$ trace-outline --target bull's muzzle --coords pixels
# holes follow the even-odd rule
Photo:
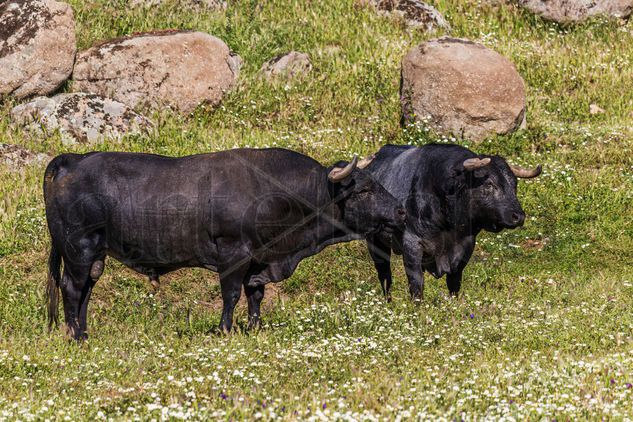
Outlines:
[[[506,221],[503,223],[509,228],[516,228],[524,225],[525,219],[525,213],[521,210],[518,211],[512,211],[508,212],[506,216]]]

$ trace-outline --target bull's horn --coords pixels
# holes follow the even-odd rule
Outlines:
[[[358,161],[358,156],[355,154],[351,162],[346,166],[344,168],[336,167],[329,172],[328,178],[330,181],[335,183],[339,182],[351,174],[354,169],[357,165]]]
[[[373,160],[375,157],[375,155],[371,155],[359,161],[357,165],[358,168],[363,169],[367,167]]]
[[[463,162],[463,166],[466,171],[472,171],[483,167],[487,165],[491,162],[491,158],[485,158],[481,159],[477,158],[469,158],[471,159],[467,159]]]
[[[514,175],[519,178],[532,178],[536,177],[540,175],[542,171],[542,166],[540,165],[533,169],[527,169],[517,166],[515,166],[511,165],[510,167]]]

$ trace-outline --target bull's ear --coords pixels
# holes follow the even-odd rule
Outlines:
[[[358,162],[358,156],[355,154],[351,162],[344,167],[336,167],[332,169],[328,175],[328,178],[331,182],[336,183],[340,182],[344,179],[349,176],[356,167]]]
[[[487,157],[482,159],[478,158],[472,158],[466,159],[463,163],[463,167],[465,171],[474,171],[478,169],[482,168],[490,164],[491,160],[491,159]]]

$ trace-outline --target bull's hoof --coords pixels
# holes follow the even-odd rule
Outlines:
[[[207,331],[210,336],[221,337],[225,337],[231,335],[234,330],[231,327],[227,328],[221,325],[218,326]]]
[[[76,342],[80,344],[88,340],[88,333],[82,332],[79,328],[70,326],[65,324],[64,329],[64,336],[67,340]]]
[[[255,333],[261,330],[261,322],[259,319],[256,321],[249,321],[248,326],[247,324],[246,330],[251,333]]]

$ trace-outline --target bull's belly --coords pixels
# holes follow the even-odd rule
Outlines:
[[[217,268],[217,246],[212,238],[203,230],[199,230],[195,227],[190,227],[176,224],[171,226],[155,227],[139,225],[124,229],[111,228],[106,235],[106,253],[134,270],[146,274],[155,272],[159,274],[186,267],[204,267],[212,269]]]

